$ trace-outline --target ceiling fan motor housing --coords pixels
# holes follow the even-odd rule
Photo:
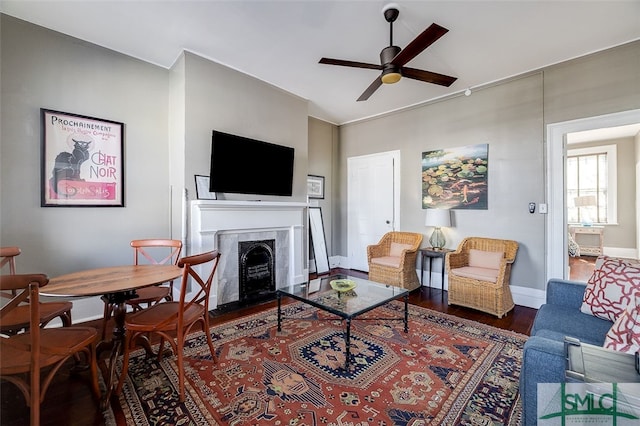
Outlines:
[[[382,67],[382,71],[381,78],[382,82],[386,84],[391,84],[395,83],[400,80],[401,72],[400,66],[396,65],[391,62],[396,55],[401,51],[401,48],[397,46],[388,46],[381,51],[380,56],[381,63]]]
[[[381,65],[383,66],[390,65],[393,59],[401,50],[401,48],[397,46],[388,46],[381,51],[380,56]]]

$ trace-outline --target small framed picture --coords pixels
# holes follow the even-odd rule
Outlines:
[[[308,187],[308,194],[309,198],[318,199],[324,199],[324,184],[325,178],[322,176],[308,175],[307,181]]]
[[[195,175],[195,179],[196,191],[197,199],[206,200],[216,200],[217,198],[215,192],[210,192],[209,187],[210,177],[202,175]]]

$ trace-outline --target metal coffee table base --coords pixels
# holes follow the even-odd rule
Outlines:
[[[351,324],[352,320],[357,318],[357,316],[377,307],[377,305],[368,310],[355,315],[347,316],[343,316],[339,314],[314,303],[310,303],[310,301],[296,298],[301,301],[317,308],[334,314],[346,321],[345,346],[346,351],[345,356],[345,370],[349,370],[351,355],[350,349],[351,331]],[[371,318],[365,320],[403,320],[404,324],[404,332],[408,334],[408,293],[403,296],[404,302],[404,318]],[[278,292],[277,297],[278,304],[277,327],[278,332],[282,331],[281,327],[282,321],[282,312],[281,307],[282,293]],[[285,295],[290,297],[292,295]]]

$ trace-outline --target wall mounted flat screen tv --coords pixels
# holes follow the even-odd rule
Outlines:
[[[214,130],[212,136],[210,171],[210,192],[264,195],[291,196],[292,192],[294,160],[294,148],[274,144],[221,132]]]

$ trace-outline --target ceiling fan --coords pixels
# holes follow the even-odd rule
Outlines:
[[[383,83],[392,84],[398,82],[402,76],[412,79],[448,87],[458,78],[423,70],[403,66],[449,31],[447,29],[433,23],[403,49],[393,45],[393,23],[400,13],[396,5],[392,3],[384,7],[382,11],[386,21],[390,23],[390,41],[389,46],[384,48],[380,54],[381,65],[352,61],[328,58],[321,58],[319,63],[333,65],[381,70],[383,71],[360,96],[356,101],[366,101]]]

